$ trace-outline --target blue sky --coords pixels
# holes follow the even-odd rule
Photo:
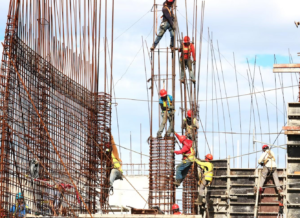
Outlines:
[[[300,29],[295,28],[294,21],[300,21],[299,7],[300,2],[293,0],[280,1],[256,0],[212,0],[206,2],[204,29],[204,35],[201,66],[199,103],[201,120],[206,131],[219,133],[207,133],[208,141],[216,159],[237,155],[237,140],[241,145],[240,153],[245,154],[253,151],[252,137],[251,133],[256,129],[256,138],[265,142],[272,142],[277,138],[277,134],[265,135],[259,133],[279,133],[286,119],[285,109],[287,102],[293,102],[297,97],[298,87],[273,90],[280,87],[297,86],[299,76],[287,74],[274,76],[272,68],[274,54],[276,55],[278,63],[289,63],[289,49],[295,63],[299,61],[297,54],[300,43]],[[149,146],[146,142],[150,132],[149,126],[148,105],[146,101],[136,101],[120,99],[125,98],[147,100],[144,66],[143,50],[141,50],[142,38],[146,39],[148,47],[153,43],[152,32],[153,15],[150,11],[153,1],[137,0],[115,0],[115,38],[122,34],[114,43],[114,76],[115,82],[119,80],[116,86],[116,92],[121,145],[130,148],[130,131],[132,135],[132,146],[135,151],[140,151],[140,123],[142,127],[142,148],[144,153],[148,154]],[[3,41],[9,0],[2,0],[0,11],[0,41]],[[215,50],[217,65],[212,69],[211,56],[207,59],[207,41],[208,27],[213,38],[213,45]],[[178,1],[178,17],[180,30],[186,35],[185,8],[184,1]],[[239,167],[256,167],[257,154],[241,158]],[[204,156],[208,151],[204,138],[204,134],[199,131],[199,139],[200,157]],[[285,149],[275,149],[276,156],[280,167],[285,167]],[[113,105],[113,113],[112,130],[117,142],[119,141],[115,107]],[[155,101],[154,108],[153,128],[155,133],[158,127],[158,105]],[[176,103],[175,130],[180,131],[180,118],[178,114],[180,103]],[[250,64],[251,75],[254,79],[254,88],[248,83],[247,64],[247,57]],[[193,0],[188,0],[188,20],[192,23]],[[169,33],[166,33],[160,44],[161,49],[169,45]],[[176,76],[176,101],[180,101],[180,97],[177,66]],[[121,150],[123,162],[128,164],[129,160],[128,151]],[[217,42],[220,48],[224,82],[222,82],[221,65],[218,57]],[[161,58],[161,73],[166,71],[166,56]],[[147,79],[150,78],[150,67],[148,55],[146,55]],[[280,135],[276,143],[285,144],[285,135]],[[139,162],[140,158],[138,154],[133,154],[133,162]],[[227,100],[210,100],[226,96],[233,96]],[[233,51],[235,55],[237,73],[235,74],[233,58]],[[226,134],[222,132],[242,132],[246,134]],[[198,18],[200,18],[200,11],[201,1],[198,1]],[[248,93],[254,90],[261,93],[252,96]],[[239,105],[236,79],[238,83],[239,89],[240,99]],[[147,163],[149,158],[144,157],[142,162]],[[262,145],[258,144],[254,150],[259,150]],[[237,162],[232,161],[231,166],[237,166]],[[156,88],[154,100],[158,99]],[[256,55],[257,65],[253,66]],[[262,93],[263,88],[270,91]],[[241,109],[241,120],[238,114]],[[261,71],[261,77],[259,71],[259,66]]]

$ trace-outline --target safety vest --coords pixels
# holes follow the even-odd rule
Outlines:
[[[163,107],[165,107],[166,109],[167,105],[167,102],[168,100],[169,106],[172,106],[172,102],[170,100],[169,96],[167,96],[167,101],[163,101]]]
[[[190,53],[191,49],[190,44],[189,46],[185,46],[183,43],[183,47],[182,45],[183,49],[182,50],[183,54],[185,60],[186,59],[190,58],[191,52]],[[189,58],[185,58],[186,56]]]
[[[114,169],[118,169],[122,174],[123,172],[123,170],[122,170],[120,162],[117,160],[113,154],[112,152],[112,160]]]
[[[214,167],[212,163],[208,162],[207,161],[203,162],[197,159],[195,161],[204,171],[203,175],[201,176],[204,176],[206,180],[211,182],[213,178],[213,169]],[[202,178],[198,181],[201,182]]]
[[[14,206],[15,206],[15,209],[13,213],[13,216],[16,217],[16,215],[19,209],[19,206],[17,202]],[[28,206],[29,205],[25,205],[25,207],[23,211],[19,211],[20,213],[24,212],[23,213],[25,212],[26,213],[21,215],[25,215],[27,212],[28,214],[30,210]]]
[[[193,124],[196,125],[197,120],[195,117],[192,124],[191,122],[191,125],[188,125],[187,119],[185,117],[184,120],[186,123],[186,129],[187,133],[191,134],[192,132],[193,127],[192,126]]]

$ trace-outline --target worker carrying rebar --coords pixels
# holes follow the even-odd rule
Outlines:
[[[176,0],[166,0],[163,4],[162,13],[163,11],[162,22],[160,25],[159,32],[151,48],[152,52],[154,50],[160,41],[167,30],[169,30],[170,34],[170,48],[172,49],[174,46],[174,32],[176,28],[175,25],[174,20],[173,5],[175,1]]]
[[[181,212],[179,210],[179,205],[178,204],[174,204],[173,203],[172,208],[173,215],[181,215]]]
[[[180,136],[179,134],[175,133],[175,134],[179,141],[183,145],[182,149],[178,151],[174,151],[174,153],[178,155],[180,154],[184,155],[183,156],[182,162],[176,167],[176,180],[174,183],[178,188],[184,179],[188,173],[189,170],[191,166],[195,160],[195,152],[193,148],[193,141],[189,139],[187,139],[185,135]]]
[[[259,193],[262,194],[263,192],[263,188],[262,188],[266,179],[268,175],[272,174],[275,183],[276,189],[277,189],[279,194],[281,194],[283,190],[282,189],[279,180],[278,176],[276,163],[275,161],[275,157],[274,153],[270,150],[268,145],[263,145],[262,148],[263,153],[261,155],[258,161],[258,162],[262,167],[263,165],[263,169],[261,173],[261,177],[259,179]],[[254,192],[256,195],[257,189],[257,187],[254,188]]]
[[[157,138],[161,138],[162,137],[162,133],[167,122],[168,119],[169,121],[169,127],[165,135],[165,137],[170,137],[173,132],[174,132],[173,128],[174,122],[174,114],[173,99],[171,95],[168,95],[166,90],[165,89],[161,89],[163,90],[160,90],[160,96],[159,103],[161,107],[161,113],[162,121],[160,125],[159,129],[157,133]]]
[[[109,190],[112,195],[113,193],[113,184],[115,180],[123,180],[123,179],[122,160],[120,159],[117,147],[116,146],[113,136],[111,134],[111,153],[112,163],[113,169],[111,170],[110,177],[110,186]],[[108,152],[110,151],[108,150],[107,150]]]
[[[20,192],[21,193],[17,193],[16,198],[16,204],[14,204],[10,210],[10,214],[11,213],[13,218],[18,218],[25,217],[27,213],[28,214],[31,214],[31,210],[29,209],[28,205],[26,205],[24,201],[24,197],[22,193]]]
[[[189,71],[189,75],[192,82],[195,83],[195,73],[194,75],[192,64],[195,65],[196,60],[195,49],[193,43],[190,42],[190,38],[187,36],[185,36],[182,43],[180,49],[179,47],[179,52],[181,52],[180,60],[181,70],[181,83],[184,83],[185,81],[185,70],[187,67]],[[193,57],[193,61],[191,60],[191,56]]]
[[[207,154],[205,157],[205,162],[203,162],[197,159],[194,161],[197,163],[198,169],[197,167],[199,178],[199,185],[198,187],[199,195],[194,204],[201,205],[206,203],[204,196],[205,196],[205,187],[209,186],[211,184],[213,177],[213,170],[214,166],[213,165],[210,161],[214,160],[213,159],[213,157],[211,154]]]
[[[187,113],[187,118],[186,116],[183,120],[182,127],[182,129],[185,129],[185,135],[186,135],[188,139],[193,140],[193,137],[194,131],[198,129],[199,128],[199,124],[197,119],[195,118],[194,118],[192,123],[192,110],[188,110]]]

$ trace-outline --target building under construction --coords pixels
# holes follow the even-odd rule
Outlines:
[[[181,31],[177,15],[177,0],[171,5],[172,16],[174,20],[174,46],[164,48],[158,47],[150,49],[143,42],[144,62],[148,54],[152,74],[147,79],[146,86],[149,91],[149,115],[150,129],[147,147],[149,147],[149,163],[123,163],[123,181],[118,181],[114,187],[114,196],[110,191],[110,175],[113,168],[111,145],[112,131],[112,111],[114,87],[113,80],[114,34],[115,1],[47,0],[10,0],[4,39],[0,78],[0,113],[1,117],[0,172],[0,217],[14,217],[11,209],[16,203],[16,197],[20,192],[24,197],[25,204],[32,210],[26,217],[44,216],[77,217],[165,217],[173,216],[172,205],[177,202],[182,208],[182,213],[188,217],[223,218],[277,217],[283,213],[289,218],[300,218],[300,102],[285,103],[287,120],[281,124],[287,139],[284,145],[258,140],[255,132],[248,134],[252,138],[254,154],[258,154],[257,143],[267,144],[272,148],[285,149],[285,168],[277,168],[279,180],[284,192],[278,193],[272,175],[268,174],[261,194],[253,192],[258,186],[263,169],[248,166],[247,168],[232,167],[236,159],[241,160],[243,155],[233,157],[227,154],[227,143],[225,157],[221,158],[221,148],[219,139],[219,159],[207,135],[207,121],[202,119],[200,87],[200,68],[203,45],[205,0],[198,5],[198,1],[193,1],[193,21],[192,28],[188,29],[188,19],[185,31],[195,48],[197,56],[192,67],[196,82],[188,77],[188,73],[180,80],[180,70],[184,69],[179,51],[185,36]],[[165,130],[169,124],[175,131],[176,123],[182,123],[189,108],[192,112],[192,119],[200,120],[200,128],[191,133],[196,158],[201,159],[208,153],[214,154],[213,167],[213,179],[210,185],[205,188],[206,203],[200,206],[194,203],[198,197],[199,182],[197,164],[193,163],[179,189],[174,185],[177,161],[174,152],[180,146],[174,134],[156,138],[156,128],[167,116],[161,116],[162,110],[158,108],[156,98],[160,89],[165,89],[173,98],[173,106],[179,109],[180,119],[170,124],[166,120]],[[214,47],[212,37],[208,31],[207,55],[214,72],[223,72],[219,47]],[[224,107],[228,107],[229,119],[231,119],[227,94],[224,82],[224,90],[213,90],[222,77],[213,73],[211,87],[214,99],[221,99],[222,109],[216,112],[225,115]],[[153,17],[153,43],[158,35],[157,31],[160,27],[157,20],[161,10],[165,6],[163,1],[154,0],[151,10]],[[248,76],[251,100],[250,120],[257,117],[253,109],[257,103],[256,93],[254,85],[255,75],[249,68]],[[300,64],[275,64],[273,71],[276,79],[278,73],[300,73]],[[53,209],[53,201],[55,193],[60,192],[59,185],[65,189],[61,195],[61,210],[57,213]],[[130,148],[124,148],[130,150],[130,157],[135,152],[142,156],[143,152],[137,152]],[[180,130],[181,135],[187,134],[183,126]],[[217,67],[219,55],[221,70]],[[148,185],[144,191],[145,183],[147,179]],[[99,56],[103,50],[105,56]],[[249,145],[248,154],[252,152]]]

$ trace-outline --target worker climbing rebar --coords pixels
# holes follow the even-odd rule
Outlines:
[[[196,162],[198,166],[197,171],[198,169],[199,181],[199,185],[198,187],[199,195],[194,204],[201,205],[204,203],[206,203],[204,196],[205,196],[205,187],[209,186],[211,184],[213,177],[213,168],[214,168],[213,164],[208,161],[213,161],[213,157],[211,154],[207,154],[205,157],[205,162],[203,162],[197,159],[194,161]]]
[[[276,188],[277,189],[279,194],[281,194],[283,190],[282,189],[279,180],[278,176],[276,163],[275,161],[275,157],[274,153],[270,150],[268,145],[263,145],[262,148],[263,153],[261,155],[258,161],[258,162],[263,168],[261,175],[259,187],[259,193],[262,194],[263,192],[263,188],[262,188],[266,179],[269,174],[272,174]],[[256,194],[257,189],[257,185],[254,189],[254,193]]]
[[[193,140],[193,137],[194,131],[198,129],[199,128],[199,124],[197,119],[195,118],[194,118],[192,123],[192,119],[192,112],[193,111],[189,110],[187,112],[187,118],[186,116],[183,120],[182,127],[182,129],[185,129],[185,135],[186,135],[188,139]]]
[[[191,166],[195,160],[195,152],[192,145],[193,145],[193,141],[189,139],[186,138],[186,136],[181,136],[176,133],[175,134],[179,141],[183,145],[182,149],[178,151],[174,151],[174,153],[178,155],[181,154],[183,155],[183,159],[181,163],[176,167],[176,181],[173,183],[177,186],[175,187],[179,187],[181,183],[184,179],[188,173],[189,170]]]
[[[176,28],[174,21],[173,5],[175,1],[176,0],[166,0],[163,4],[162,13],[163,11],[162,21],[160,25],[159,32],[151,48],[152,52],[154,50],[160,41],[167,30],[169,30],[170,34],[170,48],[173,49],[174,45],[174,32]]]
[[[167,122],[168,119],[169,121],[169,127],[165,135],[165,137],[170,137],[173,132],[174,132],[173,128],[174,118],[174,114],[173,99],[171,95],[168,95],[166,90],[165,89],[161,89],[163,90],[160,90],[160,98],[159,103],[161,107],[161,113],[162,121],[160,125],[159,129],[157,133],[157,138],[161,138],[162,137],[162,133]]]
[[[31,211],[28,206],[24,201],[24,197],[22,193],[20,191],[17,195],[16,193],[16,204],[14,204],[10,210],[10,214],[11,213],[13,218],[17,218],[26,217],[26,214],[31,214]]]
[[[115,180],[123,180],[123,179],[122,160],[120,159],[117,147],[116,146],[113,136],[111,134],[111,143],[112,153],[111,151],[112,162],[113,168],[110,174],[110,187],[109,189],[111,194],[113,194],[113,184]],[[109,148],[107,148],[108,153],[109,152]]]
[[[183,40],[183,44],[182,42],[181,45],[179,49],[179,52],[181,52],[180,60],[181,72],[181,83],[184,83],[185,81],[185,70],[187,67],[189,71],[189,75],[192,82],[195,83],[195,73],[194,75],[192,64],[195,65],[196,60],[195,49],[193,43],[190,42],[190,38],[187,36],[185,36]],[[191,58],[191,54],[192,54],[193,60],[192,62]]]

